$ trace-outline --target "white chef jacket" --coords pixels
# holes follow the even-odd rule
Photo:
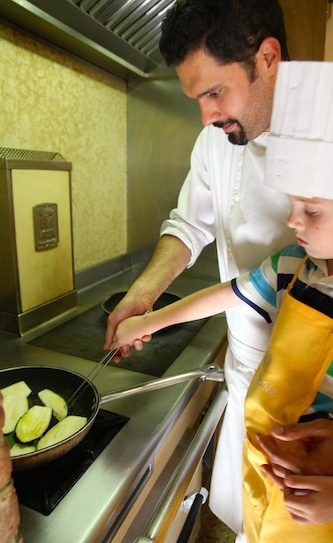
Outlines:
[[[167,234],[176,236],[190,249],[192,256],[189,266],[194,263],[204,246],[216,240],[220,276],[222,282],[229,280],[248,270],[258,266],[267,257],[283,247],[295,242],[292,231],[285,224],[290,211],[290,203],[287,196],[263,184],[267,132],[263,134],[245,146],[231,145],[222,129],[210,126],[204,128],[197,139],[191,155],[191,169],[180,191],[177,208],[171,211],[170,216],[161,226],[161,235]],[[244,434],[244,400],[251,378],[263,355],[270,333],[270,326],[250,308],[242,305],[226,312],[229,344],[224,367],[229,396],[215,458],[210,491],[210,506],[213,512],[236,532],[242,532],[242,453]]]

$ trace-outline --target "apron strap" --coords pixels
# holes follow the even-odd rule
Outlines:
[[[292,288],[301,270],[305,264],[308,258],[308,255],[305,255],[299,264],[296,270],[292,279],[287,288],[287,291],[290,291]]]

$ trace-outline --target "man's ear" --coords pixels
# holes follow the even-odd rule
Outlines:
[[[257,53],[257,59],[261,58],[260,59],[263,64],[263,66],[267,71],[269,75],[275,75],[277,70],[278,65],[281,60],[281,47],[279,42],[276,38],[272,37],[266,37],[262,42]]]

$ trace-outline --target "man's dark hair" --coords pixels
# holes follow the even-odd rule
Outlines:
[[[160,42],[160,50],[167,65],[176,66],[182,63],[189,54],[200,48],[204,49],[223,65],[235,62],[243,63],[250,75],[254,78],[255,64],[255,56],[263,40],[268,37],[274,37],[279,41],[281,48],[281,55],[283,60],[289,60],[283,14],[278,0],[177,0],[176,4],[167,12],[162,24],[162,34]]]

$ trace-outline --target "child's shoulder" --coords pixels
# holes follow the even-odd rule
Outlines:
[[[284,248],[277,253],[276,254],[282,257],[291,257],[301,259],[306,255],[306,251],[305,251],[304,247],[303,247],[299,245],[291,245],[289,246]]]
[[[298,263],[306,254],[304,248],[298,245],[291,245],[284,248],[279,251],[271,256],[271,264],[273,268],[276,271],[283,269],[281,268],[293,270]]]

